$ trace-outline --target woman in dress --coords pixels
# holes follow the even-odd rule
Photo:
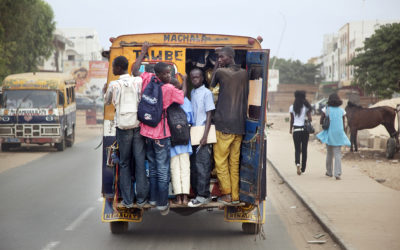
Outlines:
[[[335,92],[328,97],[327,107],[323,109],[320,121],[321,125],[322,124],[326,116],[329,117],[330,123],[328,129],[324,130],[317,135],[317,137],[321,142],[326,144],[327,149],[326,164],[326,176],[331,177],[333,176],[332,169],[333,157],[335,160],[334,171],[334,175],[338,181],[339,179],[340,181],[342,172],[341,165],[341,146],[350,146],[350,142],[346,135],[344,130],[345,126],[345,115],[346,113],[344,109],[339,106],[343,103]]]
[[[305,97],[305,91],[301,91],[297,90],[294,95],[295,95],[295,99],[293,105],[291,105],[289,109],[290,117],[290,133],[293,134],[293,138],[295,149],[295,162],[297,170],[297,174],[300,175],[305,172],[306,168],[307,156],[307,149],[309,138],[309,133],[304,128],[306,118],[311,122],[311,106]],[[300,164],[300,155],[302,156],[301,163],[301,167]]]

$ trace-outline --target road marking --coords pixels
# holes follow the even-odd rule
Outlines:
[[[85,218],[89,216],[89,214],[96,208],[92,207],[89,207],[76,219],[66,228],[64,229],[67,231],[73,231]]]
[[[60,242],[58,241],[54,241],[49,243],[41,250],[51,250],[55,248]]]

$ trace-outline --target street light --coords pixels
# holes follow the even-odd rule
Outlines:
[[[287,24],[285,16],[282,12],[278,12],[281,14],[284,21],[284,26],[281,33],[280,39],[278,45],[277,51],[272,65],[272,69],[274,69],[276,61],[279,51],[283,38],[284,33],[286,28],[286,24]]]

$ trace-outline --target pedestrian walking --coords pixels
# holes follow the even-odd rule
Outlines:
[[[345,117],[346,113],[344,109],[340,107],[343,102],[335,92],[328,97],[327,107],[322,110],[322,113],[320,121],[321,125],[327,116],[329,120],[329,127],[318,134],[317,137],[321,142],[326,144],[327,149],[326,164],[326,176],[332,177],[332,171],[333,157],[335,160],[334,171],[334,175],[338,181],[339,179],[340,181],[342,172],[341,165],[341,146],[350,146],[351,144],[348,138],[345,133],[344,129],[345,125]]]
[[[295,162],[298,175],[304,174],[306,169],[307,157],[307,150],[309,138],[309,134],[305,128],[305,120],[312,121],[311,112],[311,106],[306,99],[305,91],[296,90],[294,94],[295,98],[293,105],[291,105],[289,109],[290,117],[290,129],[289,133],[293,135],[293,139],[295,148]],[[301,157],[301,166],[300,163],[300,155]]]

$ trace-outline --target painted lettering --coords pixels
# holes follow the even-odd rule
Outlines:
[[[173,58],[173,52],[171,51],[165,51],[165,60],[168,61],[172,60]]]
[[[151,51],[151,56],[152,60],[162,60],[162,51],[158,51],[158,55],[155,55],[155,51]]]
[[[165,34],[164,37],[164,42],[170,41],[170,34]]]
[[[139,58],[138,57],[140,54],[141,50],[133,50],[133,53],[135,53],[135,58]]]
[[[176,43],[177,39],[176,41],[176,35],[175,34],[173,35],[172,36],[170,41],[172,41],[170,42],[175,41]]]
[[[181,51],[177,51],[179,50],[175,51],[175,60],[178,61],[182,61],[182,58],[181,57],[183,52]]]

